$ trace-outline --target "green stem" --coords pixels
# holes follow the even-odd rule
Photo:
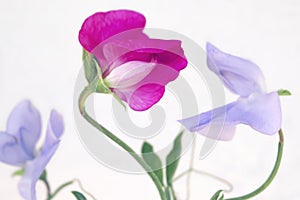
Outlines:
[[[167,200],[177,200],[177,197],[176,197],[174,189],[172,185],[169,185],[165,187],[165,191],[167,198]]]
[[[266,189],[271,183],[274,179],[277,173],[280,166],[281,161],[283,152],[284,140],[284,138],[282,130],[280,128],[279,133],[279,138],[280,140],[278,145],[278,149],[277,158],[273,169],[267,180],[258,188],[252,192],[248,194],[238,197],[226,199],[227,200],[244,200],[249,199],[257,195]]]
[[[50,200],[51,198],[51,190],[50,185],[47,179],[41,179],[44,184],[45,184],[47,191],[47,200]]]
[[[172,200],[172,195],[170,190],[168,186],[166,186],[165,189],[166,199],[168,200]]]
[[[51,197],[47,199],[50,200],[54,198],[58,193],[66,187],[74,183],[73,179],[72,181],[67,182],[63,184],[54,191],[52,195],[49,196]]]
[[[193,166],[194,164],[194,157],[196,145],[196,137],[194,141],[193,141],[191,153],[191,157],[189,166],[188,170],[185,171],[173,179],[172,182],[174,182],[178,180],[184,176],[187,175],[186,184],[186,188],[187,192],[186,199],[188,200],[190,197],[190,184],[191,172],[195,171],[194,170]],[[173,190],[173,187],[172,188]]]
[[[185,171],[176,177],[174,178],[172,182],[176,182],[177,181],[186,175],[193,171],[193,169],[189,169]]]
[[[172,184],[170,188],[173,199],[173,200],[177,200],[177,198],[173,187]]]
[[[47,174],[46,170],[44,170],[39,179],[41,181],[45,184],[47,192],[47,200],[50,200],[51,198],[51,188],[47,178]]]
[[[79,187],[85,194],[89,195],[92,199],[96,200],[96,199],[92,194],[85,190],[81,183],[79,179],[75,179],[70,181],[69,181],[63,184],[56,189],[52,194],[50,193],[48,193],[48,195],[47,200],[51,200],[60,192],[65,188],[71,185],[76,182],[78,183]]]
[[[97,200],[95,196],[94,196],[84,188],[80,180],[78,179],[73,179],[75,180],[73,181],[78,183],[79,187],[81,190],[83,192],[87,195],[91,197],[93,200]]]
[[[101,125],[91,117],[89,115],[86,111],[85,108],[85,102],[87,99],[94,91],[92,87],[93,83],[92,83],[84,89],[81,94],[79,100],[79,107],[81,115],[93,126],[113,141],[121,147],[131,155],[145,170],[151,178],[155,184],[159,192],[160,196],[162,200],[166,200],[166,196],[164,191],[163,186],[158,178],[147,163],[129,146],[119,138],[109,131],[106,128]]]
[[[222,178],[215,175],[211,173],[195,169],[194,169],[191,171],[197,174],[206,176],[216,180],[228,186],[228,189],[223,189],[221,190],[228,193],[231,192],[233,189],[233,187],[231,183],[225,179]]]
[[[196,146],[196,142],[197,136],[196,136],[194,141],[193,142],[192,146],[190,162],[189,169],[192,173],[192,171],[194,167],[194,158]],[[190,198],[190,187],[191,177],[191,173],[189,173],[187,174],[186,185],[187,192],[186,199],[189,200]]]

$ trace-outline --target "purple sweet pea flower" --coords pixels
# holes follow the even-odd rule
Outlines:
[[[104,82],[110,90],[116,94],[134,110],[139,111],[143,111],[148,109],[158,102],[163,96],[165,89],[165,85],[174,80],[178,77],[180,71],[186,67],[187,63],[184,53],[181,47],[181,42],[176,40],[166,40],[152,39],[142,32],[146,22],[145,17],[141,14],[133,11],[125,10],[117,10],[108,12],[99,12],[87,18],[83,24],[79,34],[79,40],[85,50],[96,57],[98,61]]]
[[[44,144],[41,151],[36,154],[36,144],[41,134],[41,120],[39,112],[36,108],[34,108],[30,101],[23,101],[16,106],[11,113],[7,123],[7,130],[4,132],[0,132],[0,161],[11,165],[24,167],[25,172],[19,183],[19,191],[22,197],[27,200],[36,200],[35,186],[40,177],[57,148],[64,129],[62,117],[54,110],[51,112]]]
[[[241,97],[236,101],[226,105],[198,115],[178,121],[182,124],[191,132],[197,132],[213,139],[228,141],[232,139],[235,133],[236,125],[241,124],[245,124],[250,126],[254,129],[264,134],[272,135],[279,131],[281,127],[281,107],[279,97],[277,92],[267,93],[264,76],[258,66],[250,61],[223,52],[211,44],[207,42],[207,65],[222,81],[227,88]],[[222,127],[220,133],[214,133],[213,129],[209,131],[210,127]]]

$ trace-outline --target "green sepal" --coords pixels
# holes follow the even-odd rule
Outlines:
[[[46,170],[44,170],[39,179],[42,180],[47,180],[47,174]]]
[[[14,172],[13,173],[11,176],[14,177],[19,176],[23,176],[25,172],[24,168],[21,169]]]
[[[100,67],[97,61],[96,57],[91,54],[84,49],[83,48],[82,58],[84,69],[86,81],[87,79],[88,83],[90,83],[98,76],[100,75],[101,76],[101,72]],[[99,73],[100,71],[100,74]]]
[[[112,92],[108,86],[107,85],[102,78],[103,77],[99,77],[99,80],[98,80],[95,92],[100,93],[109,94],[113,93]]]
[[[170,185],[172,185],[172,181],[178,166],[182,149],[181,141],[183,133],[182,131],[181,134],[180,132],[176,138],[175,138],[172,150],[170,152],[167,156],[166,161],[167,162],[166,173],[167,184]]]
[[[142,156],[143,158],[146,162],[151,168],[156,175],[159,180],[160,181],[162,185],[164,185],[163,180],[163,176],[162,163],[158,155],[154,152],[153,151],[153,147],[150,143],[146,142],[145,141],[142,147]]]
[[[209,199],[212,200],[224,200],[224,194],[221,195],[221,194],[223,191],[224,190],[219,190]]]
[[[76,191],[72,191],[72,193],[76,198],[78,200],[87,200],[87,198],[81,193]]]
[[[281,96],[291,96],[292,95],[290,91],[285,89],[281,89],[277,91],[278,95]]]
[[[109,86],[106,82],[102,77],[102,74],[100,66],[98,62],[97,61],[96,57],[89,53],[85,50],[83,48],[82,60],[83,60],[85,75],[86,79],[94,92],[106,94],[112,94],[113,96],[117,101],[119,103],[123,106],[126,111],[126,106],[117,94],[113,93]]]

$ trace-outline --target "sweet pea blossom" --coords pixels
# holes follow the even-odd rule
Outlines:
[[[126,10],[115,10],[117,11],[99,12],[87,18],[84,22],[79,33],[79,40],[84,49],[89,53],[95,56],[99,65],[103,82],[108,88],[122,100],[126,102],[134,110],[139,111],[143,111],[148,109],[158,102],[162,97],[165,91],[165,85],[171,81],[175,80],[178,76],[180,71],[186,67],[187,63],[183,50],[181,47],[181,41],[175,40],[168,40],[152,39],[147,36],[143,31],[146,21],[145,17],[141,14],[134,11]]]
[[[178,121],[190,131],[199,133],[213,139],[222,140],[231,140],[235,133],[236,125],[240,124],[244,124],[248,125],[257,131],[267,135],[272,135],[279,131],[281,127],[281,107],[279,97],[277,92],[272,92],[268,93],[266,90],[266,86],[264,77],[259,67],[255,64],[248,60],[235,56],[223,52],[208,42],[206,47],[207,53],[207,64],[210,70],[214,72],[221,80],[226,87],[234,93],[240,96],[236,101],[201,114]],[[214,129],[209,131],[210,127],[221,127],[220,132],[214,134]]]
[[[58,112],[54,110],[51,111],[50,117],[48,123],[45,140],[41,150],[36,153],[36,144],[40,137],[41,133],[41,119],[39,111],[32,105],[30,101],[23,101],[14,108],[9,117],[7,122],[6,131],[0,133],[0,161],[12,165],[24,168],[24,174],[18,185],[19,191],[22,197],[27,200],[36,200],[36,193],[35,188],[36,184],[51,158],[54,154],[59,144],[60,138],[63,132],[64,127],[62,118]]]

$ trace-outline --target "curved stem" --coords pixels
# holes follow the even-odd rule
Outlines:
[[[183,172],[179,175],[173,179],[173,182],[176,182],[177,181],[188,174],[193,171],[193,169],[189,169]]]
[[[80,180],[78,179],[74,179],[74,181],[78,183],[79,187],[81,190],[82,191],[93,199],[93,200],[97,200],[95,196],[94,196],[84,188]]]
[[[66,187],[72,184],[73,184],[74,181],[71,181],[67,182],[63,184],[54,191],[52,195],[50,195],[51,198],[49,199],[52,199],[61,191]]]
[[[50,200],[51,198],[51,187],[49,183],[47,177],[47,173],[45,169],[40,176],[39,179],[41,181],[45,184],[47,192],[47,200]]]
[[[83,192],[88,195],[93,199],[96,200],[96,199],[91,193],[84,189],[84,186],[83,188],[81,181],[79,179],[76,179],[69,181],[63,184],[56,189],[48,198],[48,200],[50,200],[54,198],[57,194],[65,188],[71,185],[76,182],[78,183],[79,187],[81,190]]]
[[[50,185],[47,179],[41,179],[44,184],[45,184],[47,191],[47,200],[50,200],[52,198],[51,195],[51,190]]]
[[[174,186],[170,187],[171,192],[173,199],[173,200],[177,200],[177,198],[173,187]]]
[[[194,158],[196,146],[196,142],[197,136],[196,136],[194,141],[193,142],[192,146],[191,155],[190,161],[189,170],[193,170],[194,166]],[[190,198],[190,191],[191,193],[190,189],[191,175],[191,173],[189,173],[187,174],[186,185],[187,190],[186,199],[189,200]]]
[[[85,88],[82,92],[79,99],[79,107],[81,115],[93,126],[113,141],[121,147],[131,155],[145,170],[151,178],[155,184],[159,192],[160,196],[162,200],[166,200],[166,198],[163,186],[158,178],[147,163],[129,146],[124,142],[96,121],[86,112],[85,107],[85,102],[88,97],[94,92],[92,84],[91,85]]]
[[[229,189],[222,189],[223,192],[228,193],[232,191],[233,190],[233,186],[230,182],[225,179],[211,173],[200,170],[194,169],[191,171],[200,175],[204,175],[211,178],[216,180],[224,184],[225,185],[227,185]]]
[[[278,145],[278,149],[277,158],[273,169],[271,173],[265,182],[258,188],[252,192],[248,194],[238,197],[226,199],[227,200],[244,200],[248,199],[257,195],[266,189],[274,179],[277,173],[281,162],[283,151],[284,142],[284,138],[282,130],[280,128],[279,133],[279,138],[280,140]]]
[[[228,181],[211,173],[204,171],[192,168],[191,168],[187,170],[182,173],[173,179],[173,182],[175,182],[182,178],[183,177],[189,174],[194,173],[201,175],[204,175],[221,182],[222,183],[228,186],[229,189],[223,189],[222,191],[226,192],[227,193],[231,192],[233,189],[233,188],[232,184]]]

